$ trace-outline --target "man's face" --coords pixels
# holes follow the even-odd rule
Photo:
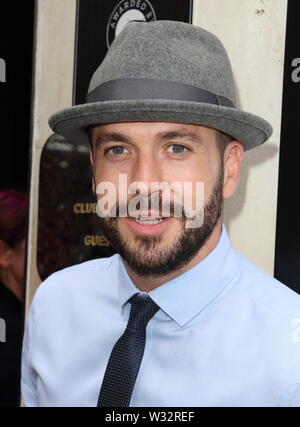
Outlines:
[[[204,223],[200,227],[186,228],[186,217],[175,217],[172,202],[177,201],[175,193],[170,192],[171,216],[153,223],[146,218],[141,222],[132,216],[122,217],[107,217],[103,219],[103,230],[117,251],[136,273],[147,276],[161,276],[177,270],[189,262],[202,246],[220,219],[223,203],[223,162],[216,141],[216,133],[213,129],[198,125],[163,122],[128,122],[100,125],[93,128],[91,138],[93,147],[91,158],[93,169],[95,188],[102,182],[111,182],[116,189],[117,202],[120,190],[119,174],[127,177],[127,183],[142,182],[148,186],[149,211],[142,213],[142,217],[153,216],[162,216],[162,211],[150,212],[151,186],[153,182],[166,182],[170,185],[175,182],[185,183],[192,183],[195,191],[197,181],[204,184]],[[193,190],[192,199],[193,208],[196,208],[196,196]],[[132,197],[128,195],[128,203]],[[102,197],[97,195],[98,200]]]

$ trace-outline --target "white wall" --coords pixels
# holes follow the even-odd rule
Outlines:
[[[225,209],[225,223],[229,231],[232,243],[235,248],[267,272],[273,275],[276,219],[277,188],[282,96],[285,34],[287,4],[287,0],[194,0],[193,23],[202,27],[218,36],[225,46],[231,60],[235,79],[238,86],[238,97],[242,109],[262,116],[272,124],[274,131],[273,135],[268,142],[260,147],[245,153],[245,158],[240,186],[233,198],[227,201]]]
[[[37,15],[36,42],[34,58],[34,71],[33,120],[32,152],[30,202],[29,234],[28,247],[27,274],[26,280],[27,284],[27,308],[31,300],[34,292],[41,281],[36,268],[37,244],[37,228],[39,169],[40,157],[43,146],[52,132],[48,124],[48,118],[54,111],[72,105],[73,75],[75,32],[76,0],[37,0]]]

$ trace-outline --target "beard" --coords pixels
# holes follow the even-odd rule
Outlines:
[[[160,277],[179,270],[191,261],[192,259],[203,246],[214,229],[223,212],[223,164],[221,163],[220,171],[210,197],[204,207],[204,220],[202,226],[195,228],[186,228],[185,225],[187,218],[184,213],[182,217],[177,218],[180,225],[180,231],[174,240],[166,247],[160,247],[163,240],[163,236],[135,235],[133,245],[120,233],[119,226],[120,217],[109,217],[103,218],[103,232],[110,242],[114,249],[138,276]],[[170,203],[170,211],[174,213],[174,204]],[[119,208],[117,205],[117,213]]]

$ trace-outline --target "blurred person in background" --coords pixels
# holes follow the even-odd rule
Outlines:
[[[27,197],[25,193],[17,190],[9,190],[0,192],[0,318],[2,322],[2,329],[5,324],[5,331],[2,330],[2,335],[0,345],[0,407],[9,406],[19,406],[20,394],[20,368],[23,325],[24,276],[25,266],[25,240],[27,224]]]

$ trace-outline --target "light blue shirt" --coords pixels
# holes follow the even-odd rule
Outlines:
[[[221,237],[216,247],[205,259],[183,274],[148,293],[160,308],[148,325],[145,352],[132,396],[131,406],[300,406],[300,296],[250,263],[233,249],[223,225]],[[96,406],[102,380],[113,345],[124,332],[128,319],[130,307],[128,300],[137,290],[127,273],[120,256],[116,254],[110,258],[94,260],[70,267],[53,274],[41,284],[36,293],[28,316],[24,339],[22,369],[22,396],[26,406]]]

